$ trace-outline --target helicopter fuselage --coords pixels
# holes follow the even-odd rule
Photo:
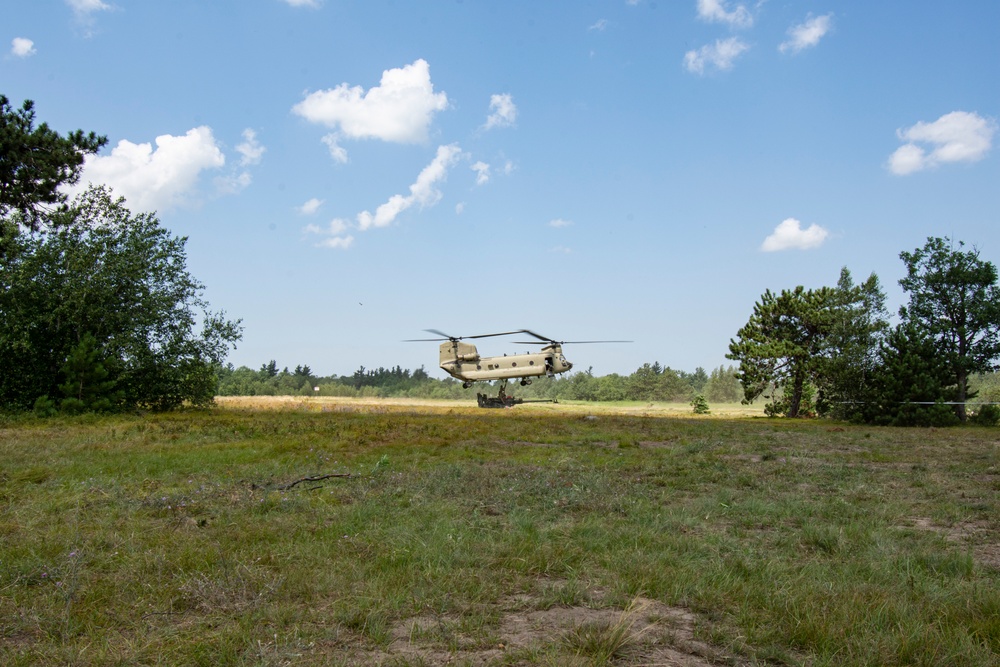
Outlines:
[[[441,343],[439,350],[440,367],[452,376],[466,383],[485,381],[550,376],[568,371],[572,368],[572,364],[566,360],[560,345],[555,343],[547,345],[537,352],[487,357],[480,357],[475,345],[458,341]]]

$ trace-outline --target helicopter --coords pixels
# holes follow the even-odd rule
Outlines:
[[[439,363],[441,368],[453,377],[462,381],[463,388],[469,389],[475,382],[499,380],[499,392],[495,398],[478,392],[477,397],[479,407],[509,407],[526,401],[506,394],[508,380],[517,379],[523,387],[532,383],[532,378],[545,376],[550,377],[569,371],[574,366],[563,355],[562,344],[597,343],[624,343],[632,341],[557,341],[526,329],[505,332],[467,336],[453,336],[435,329],[424,329],[429,333],[435,334],[439,338],[413,339],[404,342],[434,342],[443,341],[439,347]],[[463,340],[515,335],[525,334],[536,339],[532,341],[517,341],[516,344],[541,345],[540,351],[498,356],[481,357],[475,345]]]

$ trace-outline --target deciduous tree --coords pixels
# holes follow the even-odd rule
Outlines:
[[[214,370],[241,335],[239,322],[228,321],[222,313],[211,313],[201,295],[204,287],[186,271],[185,238],[173,237],[151,213],[132,214],[121,199],[113,200],[104,188],[92,188],[76,199],[64,214],[70,218],[44,235],[20,232],[10,240],[16,251],[0,265],[0,357],[7,372],[0,373],[0,404],[28,407],[41,395],[56,396],[60,384],[66,384],[66,361],[87,334],[92,335],[110,382],[122,393],[122,405],[169,409],[187,401],[201,404],[213,399],[216,382]]]
[[[922,336],[932,340],[937,354],[944,360],[955,388],[956,412],[960,420],[966,420],[965,402],[968,397],[968,382],[971,374],[988,372],[995,369],[1000,350],[1000,290],[997,285],[998,274],[995,265],[980,258],[978,249],[965,250],[961,241],[956,248],[949,238],[929,237],[924,246],[913,251],[900,253],[908,274],[898,282],[909,295],[909,303],[900,308],[900,317]]]

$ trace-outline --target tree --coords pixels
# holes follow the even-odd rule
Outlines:
[[[783,290],[778,296],[767,289],[755,307],[749,321],[738,331],[736,340],[731,340],[727,357],[739,362],[738,378],[744,389],[744,402],[752,402],[771,386],[790,383],[786,415],[790,417],[798,417],[806,382],[816,374],[833,325],[833,307],[836,302],[836,290],[826,287],[811,291],[800,286],[792,290]]]
[[[108,379],[109,373],[105,367],[95,338],[88,331],[81,338],[78,344],[71,349],[62,370],[66,381],[58,387],[65,396],[60,405],[64,411],[74,413],[86,410],[95,411],[110,410],[121,398],[121,393],[114,391],[115,381]]]
[[[894,328],[880,345],[877,364],[862,394],[863,398],[853,416],[869,423],[898,426],[946,426],[958,422],[957,414],[945,403],[954,400],[955,391],[946,361],[938,354],[935,342],[925,335],[923,331],[909,323],[903,323]]]
[[[876,273],[857,286],[848,270],[845,266],[841,271],[834,296],[832,326],[827,338],[824,359],[816,379],[819,392],[817,407],[821,413],[829,413],[840,418],[850,418],[860,407],[879,361],[879,350],[888,330],[887,313],[885,306],[885,296]]]
[[[229,349],[242,336],[239,322],[228,321],[223,313],[211,313],[201,295],[204,287],[186,271],[185,238],[172,237],[152,213],[132,214],[121,199],[113,200],[104,188],[90,188],[60,214],[68,217],[45,235],[21,231],[10,240],[15,252],[0,265],[0,354],[4,367],[18,371],[0,373],[0,405],[30,407],[38,396],[54,396],[66,376],[64,367],[73,350],[88,334],[92,336],[108,378],[122,394],[122,407],[142,406],[158,410],[174,408],[186,401],[198,404],[212,401],[216,384],[215,369],[221,365]]]
[[[960,240],[957,250],[949,238],[929,237],[923,247],[910,252],[901,252],[900,257],[906,266],[907,275],[898,282],[909,295],[909,303],[899,309],[901,319],[923,336],[934,342],[936,353],[943,359],[955,389],[956,413],[962,421],[966,420],[965,401],[969,398],[968,385],[970,374],[994,371],[1000,351],[1000,289],[997,285],[997,269],[991,262],[980,260],[978,249],[962,250],[964,245]]]
[[[705,386],[705,394],[707,401],[715,403],[733,403],[741,400],[743,396],[743,391],[737,376],[737,369],[731,365],[727,367],[722,366],[712,371]]]
[[[36,232],[51,214],[63,210],[68,196],[58,188],[78,182],[85,155],[95,153],[108,142],[106,137],[77,130],[62,136],[43,123],[35,127],[34,103],[27,99],[17,111],[11,106],[7,97],[0,95],[0,218],[6,218],[12,212],[18,212],[21,224]],[[8,224],[0,232],[0,237],[8,237],[12,232],[12,225]],[[4,249],[0,246],[0,257]]]

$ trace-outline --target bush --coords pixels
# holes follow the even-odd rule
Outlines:
[[[983,404],[970,417],[969,421],[977,425],[984,426],[996,426],[1000,420],[1000,407],[992,404]]]

